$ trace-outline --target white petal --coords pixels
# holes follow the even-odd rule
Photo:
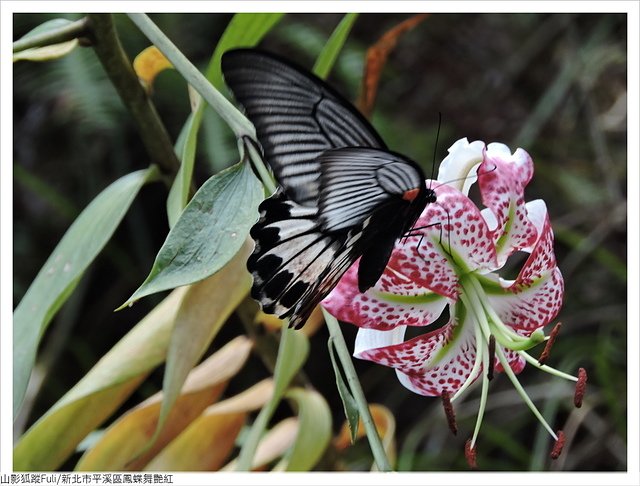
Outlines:
[[[389,331],[382,331],[365,328],[361,328],[358,330],[354,346],[353,356],[358,357],[362,352],[386,346],[398,344],[404,341],[404,336],[407,326],[399,326]]]
[[[483,152],[485,145],[483,141],[475,141],[469,144],[468,139],[464,138],[457,141],[448,149],[449,155],[441,162],[437,180],[442,183],[445,183],[459,190],[467,195],[470,187],[476,180],[475,173],[477,166],[483,161]]]

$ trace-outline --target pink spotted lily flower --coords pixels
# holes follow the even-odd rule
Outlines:
[[[487,398],[489,382],[495,372],[505,372],[525,402],[556,442],[551,455],[555,459],[560,453],[565,437],[550,427],[530,399],[516,377],[528,363],[551,374],[577,382],[575,404],[580,407],[587,376],[583,369],[574,377],[543,364],[559,328],[559,323],[547,337],[542,329],[556,317],[562,305],[564,283],[553,252],[553,235],[546,207],[542,199],[525,203],[523,191],[533,175],[533,163],[527,152],[518,148],[513,154],[505,144],[461,141],[454,143],[440,167],[438,180],[426,182],[437,193],[437,202],[426,207],[411,234],[397,243],[383,275],[376,285],[363,294],[358,291],[356,261],[322,305],[336,318],[359,326],[353,356],[395,368],[399,381],[410,390],[421,395],[442,397],[450,427],[456,431],[452,404],[476,380],[481,379],[480,409],[473,435],[466,445],[466,455],[471,467],[475,467],[476,442]],[[498,275],[508,258],[517,252],[529,254],[515,280],[507,280]],[[448,306],[449,319],[446,325],[405,341],[406,326],[430,326]],[[479,209],[467,195],[471,185],[477,181],[484,209]],[[546,347],[540,358],[534,358],[526,351],[546,340]]]

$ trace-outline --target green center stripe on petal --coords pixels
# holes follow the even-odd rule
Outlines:
[[[511,228],[513,224],[513,220],[515,216],[515,212],[514,201],[510,199],[509,208],[509,213],[504,225],[504,230],[502,234],[498,240],[495,245],[497,254],[501,254],[504,246],[510,237]]]
[[[425,292],[424,294],[416,295],[399,295],[387,292],[383,292],[374,290],[373,293],[382,300],[389,302],[403,304],[430,304],[446,298],[433,292]]]
[[[442,361],[447,358],[450,353],[451,349],[456,347],[458,340],[462,334],[462,330],[467,323],[467,310],[464,305],[457,303],[452,306],[452,308],[454,315],[454,319],[453,329],[450,340],[438,351],[434,355],[429,361],[431,367],[435,366]]]

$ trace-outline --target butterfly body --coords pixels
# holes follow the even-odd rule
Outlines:
[[[374,285],[382,275],[396,241],[411,229],[426,205],[435,201],[435,192],[426,186],[424,173],[416,163],[399,154],[389,151],[377,133],[360,113],[323,81],[278,57],[252,49],[240,49],[224,53],[222,64],[225,80],[255,126],[265,159],[272,169],[279,184],[278,190],[260,205],[260,218],[250,232],[257,246],[246,264],[254,278],[252,296],[261,303],[264,311],[290,319],[290,326],[302,326],[313,309],[333,288],[349,267],[360,257],[359,288],[362,293]]]

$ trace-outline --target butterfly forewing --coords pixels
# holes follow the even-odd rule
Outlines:
[[[289,319],[292,326],[299,327],[304,323],[315,307],[336,285],[344,273],[361,255],[369,264],[360,273],[360,287],[363,292],[377,281],[385,266],[394,243],[413,224],[424,207],[429,190],[425,186],[423,173],[415,163],[387,150],[382,140],[364,117],[335,91],[318,78],[273,55],[250,49],[239,49],[223,54],[222,65],[225,80],[253,123],[266,160],[273,170],[281,187],[260,205],[260,218],[250,231],[256,245],[247,265],[254,278],[252,296],[261,303],[264,311]]]
[[[328,149],[351,146],[384,148],[384,144],[370,124],[337,93],[320,79],[308,73],[303,73],[284,60],[255,50],[241,49],[224,53],[222,64],[225,80],[255,126],[266,160],[273,170],[279,183],[283,186],[288,196],[300,204],[310,206],[317,205],[319,189],[319,165],[318,156]]]

